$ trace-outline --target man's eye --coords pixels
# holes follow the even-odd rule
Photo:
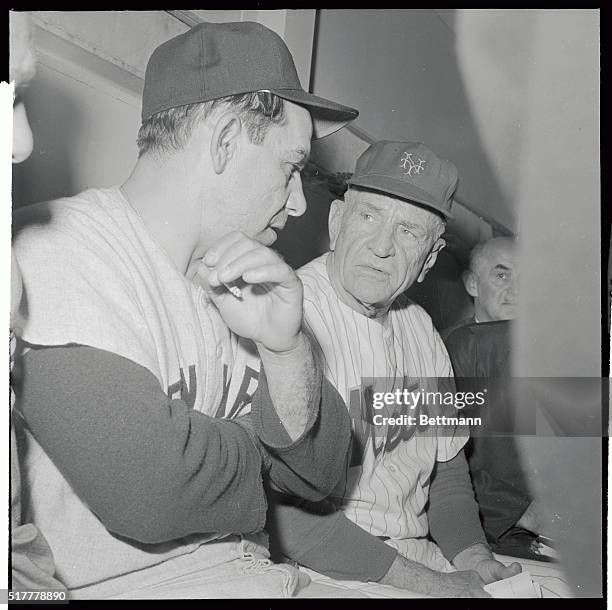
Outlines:
[[[374,219],[374,217],[370,214],[366,212],[362,212],[361,215],[362,218],[367,221],[370,221]]]
[[[497,277],[500,279],[505,279],[507,278],[507,274],[503,272],[501,272],[497,274]]]

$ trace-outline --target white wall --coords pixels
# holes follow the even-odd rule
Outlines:
[[[140,97],[119,89],[112,82],[68,62],[53,62],[41,57],[36,76],[24,97],[35,141],[34,151],[27,161],[13,168],[13,204],[21,205],[56,197],[75,194],[88,187],[109,186],[121,182],[129,175],[137,156],[136,137],[140,121]]]
[[[25,94],[25,101],[35,141],[34,152],[28,161],[13,168],[13,205],[21,205],[50,198],[75,194],[88,187],[111,186],[127,178],[137,157],[136,138],[140,122],[142,78],[148,57],[153,48],[165,40],[187,29],[185,25],[162,11],[136,12],[131,11],[75,12],[42,11],[33,13],[35,45],[37,49],[37,74]]]
[[[460,180],[457,196],[487,215],[491,215],[507,226],[512,226],[514,220],[508,194],[504,193],[483,148],[478,130],[474,123],[457,58],[455,33],[452,27],[453,13],[447,14],[445,21],[431,9],[407,9],[403,10],[324,10],[320,11],[313,74],[314,92],[357,107],[361,113],[356,123],[377,139],[408,140],[423,141],[441,156],[450,159],[459,168]],[[478,76],[486,78],[487,74],[479,72]]]

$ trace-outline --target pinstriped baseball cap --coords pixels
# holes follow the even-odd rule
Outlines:
[[[313,122],[313,138],[321,138],[336,131],[358,116],[357,110],[308,93],[301,86],[291,53],[280,36],[266,27],[254,22],[214,23],[204,22],[167,41],[155,49],[147,64],[142,106],[142,121],[157,113],[175,107],[217,99],[228,96],[267,90],[286,100],[306,107],[310,112]]]
[[[452,198],[458,184],[458,173],[454,164],[438,157],[422,143],[408,142],[381,141],[373,144],[358,158],[353,176],[349,179],[348,184],[352,186],[361,187],[377,191],[431,208],[446,218],[452,218],[451,212]]]

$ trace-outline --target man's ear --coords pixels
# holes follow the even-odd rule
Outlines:
[[[239,144],[239,136],[242,130],[242,124],[238,115],[234,112],[229,111],[219,116],[214,125],[210,145],[210,151],[213,168],[216,174],[221,174],[226,168],[228,164],[236,155]]]
[[[475,298],[478,297],[477,281],[474,273],[470,270],[465,270],[462,275],[462,279],[466,290],[469,295]]]
[[[438,253],[446,246],[446,242],[443,238],[438,238],[431,249],[429,254],[425,262],[417,279],[418,283],[422,282],[430,268],[434,265],[437,259]]]
[[[337,238],[339,234],[342,219],[346,206],[346,202],[338,199],[335,199],[331,204],[329,213],[328,222],[330,245],[330,250],[334,251]]]

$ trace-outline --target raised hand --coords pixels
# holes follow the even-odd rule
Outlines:
[[[300,280],[290,266],[286,264],[276,252],[238,231],[234,231],[221,238],[208,249],[197,271],[196,277],[218,309],[228,327],[236,334],[253,340],[273,352],[284,352],[296,348],[302,321],[302,304],[303,288]],[[224,284],[236,285],[242,293],[239,299],[228,290]]]

